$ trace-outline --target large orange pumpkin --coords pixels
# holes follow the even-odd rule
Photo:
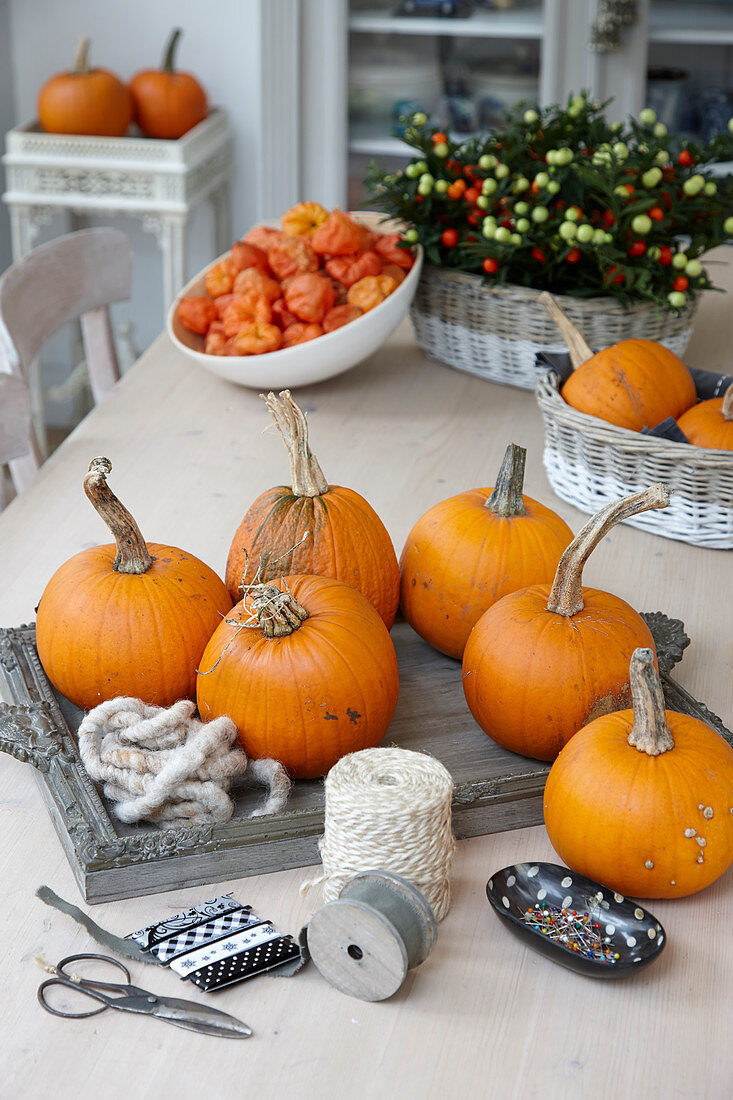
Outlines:
[[[45,131],[55,133],[106,136],[121,136],[125,134],[132,119],[132,98],[126,85],[116,76],[107,70],[88,67],[89,38],[83,38],[79,45],[73,70],[59,73],[49,79],[42,87],[38,97],[37,108],[39,122]]]
[[[625,894],[647,898],[672,898],[697,893],[721,876],[733,861],[733,749],[703,721],[665,709],[663,694],[650,649],[638,649],[631,658],[630,676],[634,708],[598,718],[579,732],[561,752],[549,773],[544,794],[545,823],[551,841],[562,861],[574,870]]]
[[[677,418],[696,402],[696,391],[692,375],[682,360],[663,345],[651,340],[637,339],[624,340],[593,354],[583,336],[548,292],[543,292],[540,299],[565,339],[569,349],[573,372],[561,387],[561,394],[568,404],[580,411],[631,430],[640,431],[643,427],[652,428],[668,417]]]
[[[323,775],[344,754],[377,745],[383,738],[394,712],[398,695],[397,657],[389,633],[372,605],[355,589],[339,581],[317,576],[290,576],[274,584],[254,584],[214,633],[201,660],[197,686],[198,709],[204,721],[226,714],[237,724],[242,745],[250,756],[277,758],[294,777],[309,778]]]
[[[160,69],[140,71],[130,80],[130,89],[134,105],[135,119],[143,133],[150,137],[160,139],[177,139],[206,118],[208,113],[208,103],[205,91],[194,75],[175,70],[175,54],[182,31],[176,28],[172,33],[165,49]]]
[[[501,598],[478,621],[469,638],[463,657],[463,684],[467,702],[477,722],[491,738],[508,749],[533,758],[553,760],[563,746],[584,725],[600,715],[623,708],[630,702],[629,659],[638,646],[654,648],[653,638],[644,620],[623,600],[607,592],[582,587],[582,567],[595,546],[617,522],[651,508],[660,508],[669,504],[669,491],[661,484],[611,504],[592,517],[563,553],[552,585],[533,585]]]
[[[723,396],[702,401],[688,409],[678,420],[678,425],[692,444],[703,447],[726,450],[733,450],[733,384],[731,384]]]
[[[114,535],[116,545],[104,545],[83,550],[59,568],[48,583],[38,607],[36,627],[37,648],[43,668],[56,689],[84,710],[116,696],[135,697],[165,707],[184,697],[195,697],[196,669],[209,638],[232,605],[224,584],[207,565],[179,548],[144,541],[135,521],[105,483],[112,466],[107,458],[95,458],[83,482],[86,494]]]
[[[399,598],[399,566],[389,534],[377,515],[365,499],[351,489],[328,484],[315,457],[309,449],[306,417],[286,389],[277,398],[273,392],[263,397],[288,449],[292,486],[277,486],[260,495],[248,510],[232,541],[226,568],[226,584],[235,603],[259,570],[261,553],[268,553],[270,563],[258,578],[265,582],[286,573],[314,574],[338,579],[359,590],[376,608],[388,629],[393,625]]]
[[[460,659],[473,626],[487,608],[508,593],[529,585],[552,580],[562,552],[573,537],[570,528],[555,512],[522,493],[526,450],[514,444],[508,445],[495,487],[469,490],[434,505],[416,522],[407,538],[400,561],[400,607],[406,619],[417,633],[441,652]]]

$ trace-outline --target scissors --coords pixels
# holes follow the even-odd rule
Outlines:
[[[127,968],[114,958],[99,954],[76,954],[63,959],[55,966],[55,976],[43,982],[38,989],[38,1000],[45,1010],[57,1016],[74,1019],[90,1017],[112,1008],[152,1016],[176,1026],[204,1034],[229,1038],[245,1038],[252,1035],[252,1029],[236,1018],[217,1009],[188,1000],[159,996],[131,984],[131,976]],[[101,1007],[81,1012],[65,1012],[53,1007],[46,999],[46,990],[56,984],[79,992],[102,1003]],[[126,983],[114,983],[79,977],[67,972],[66,967],[74,961],[96,959],[113,965],[125,974]]]

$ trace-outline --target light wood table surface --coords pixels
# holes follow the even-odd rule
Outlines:
[[[519,860],[556,860],[543,826],[477,838],[458,844],[452,905],[432,956],[388,1003],[369,1004],[347,998],[329,987],[312,966],[292,979],[263,976],[224,991],[209,1002],[249,1022],[255,1037],[239,1043],[198,1036],[155,1021],[111,1012],[79,1022],[51,1018],[35,1002],[41,975],[33,956],[52,960],[96,948],[83,930],[33,897],[41,882],[78,904],[79,893],[28,766],[3,756],[0,760],[3,992],[0,1002],[0,1097],[212,1097],[220,1095],[262,1097],[654,1097],[727,1098],[733,1095],[733,1051],[730,1016],[733,994],[733,871],[697,898],[651,904],[668,933],[668,946],[653,966],[628,980],[606,983],[578,976],[529,951],[502,927],[490,910],[483,890],[492,871]],[[0,517],[0,625],[32,620],[36,603],[52,571],[80,548],[109,540],[80,489],[89,459],[103,453],[113,461],[112,487],[133,511],[147,539],[186,547],[222,573],[232,533],[257,493],[289,479],[285,453],[255,392],[227,384],[190,363],[162,336],[45,465],[37,482]],[[312,444],[328,479],[363,492],[383,518],[399,551],[411,524],[430,504],[462,489],[492,483],[507,441],[528,447],[526,491],[554,507],[577,530],[585,517],[554,498],[541,466],[542,426],[532,393],[492,385],[430,362],[416,349],[407,323],[373,359],[340,377],[296,394],[309,413]],[[625,527],[614,531],[596,551],[586,569],[586,583],[613,591],[641,610],[661,610],[684,621],[692,642],[675,676],[729,725],[733,725],[733,622],[730,609],[731,557],[727,552],[701,549]],[[93,918],[120,935],[227,889],[286,931],[296,932],[320,903],[317,891],[301,898],[302,869],[93,907]],[[689,364],[729,371],[733,326],[729,295],[707,295],[687,357]],[[170,971],[131,964],[133,981],[163,994],[205,998]],[[717,282],[733,287],[733,269],[717,268]]]

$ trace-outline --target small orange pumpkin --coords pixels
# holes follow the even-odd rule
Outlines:
[[[293,777],[310,778],[324,775],[342,755],[377,745],[382,740],[394,713],[398,695],[397,657],[389,633],[372,605],[352,587],[336,580],[315,576],[290,576],[274,584],[254,584],[214,633],[201,660],[197,686],[198,710],[205,721],[226,714],[236,723],[244,750],[254,758],[269,757],[279,760]]]
[[[733,862],[733,750],[717,732],[698,719],[667,710],[651,649],[637,649],[631,658],[630,675],[633,709],[601,716],[577,733],[561,752],[550,771],[544,791],[544,816],[549,837],[561,860],[571,868],[622,893],[645,898],[683,897],[700,891],[720,877]]]
[[[292,486],[277,486],[260,495],[247,512],[233,538],[226,567],[226,584],[234,600],[240,599],[244,588],[253,581],[261,553],[272,551],[277,562],[263,571],[259,579],[266,582],[284,572],[312,574],[336,578],[359,590],[377,610],[389,630],[394,622],[399,596],[399,568],[390,536],[378,516],[365,499],[351,489],[329,484],[309,446],[306,417],[287,389],[277,397],[272,393],[262,396],[288,449]]]
[[[582,587],[582,568],[593,549],[616,523],[651,508],[664,508],[669,502],[669,489],[658,483],[645,491],[612,503],[592,517],[562,554],[552,586],[545,584],[530,586],[503,597],[483,614],[470,634],[463,656],[463,684],[467,702],[476,721],[493,740],[518,754],[551,761],[580,728],[598,716],[627,706],[630,700],[629,660],[636,647],[655,648],[647,624],[627,602],[607,592]]]
[[[191,74],[175,70],[175,55],[181,32],[180,28],[173,31],[165,49],[161,68],[157,70],[145,70],[136,74],[130,82],[130,91],[133,99],[136,121],[143,133],[150,137],[160,139],[178,139],[206,118],[208,113],[208,103],[206,93],[197,79]]]
[[[639,431],[644,427],[653,428],[668,417],[677,418],[696,402],[696,391],[691,372],[680,358],[661,344],[651,340],[631,339],[622,341],[594,354],[577,328],[564,313],[550,294],[544,292],[540,299],[568,344],[573,372],[561,387],[561,394],[568,404],[582,412],[630,430]]]
[[[678,420],[678,425],[692,444],[702,447],[725,450],[733,450],[733,384],[731,384],[723,396],[702,401],[688,409]]]
[[[526,450],[514,444],[508,445],[495,487],[466,491],[432,506],[414,525],[407,538],[400,561],[400,607],[407,621],[428,643],[447,655],[460,659],[473,626],[488,607],[508,593],[535,583],[551,582],[562,552],[574,536],[568,526],[555,512],[522,493]]]
[[[195,697],[196,671],[207,642],[232,603],[220,578],[198,558],[176,547],[145,542],[133,517],[110,490],[105,479],[112,468],[108,458],[96,458],[91,462],[83,484],[88,498],[114,535],[116,545],[104,545],[82,550],[56,571],[43,592],[37,612],[36,639],[40,661],[51,683],[77,706],[87,710],[117,695],[134,697],[165,707],[184,697]]]
[[[39,121],[45,132],[117,137],[125,134],[132,120],[133,108],[131,95],[125,84],[116,76],[107,70],[89,67],[88,58],[90,38],[83,38],[78,47],[73,70],[56,74],[44,84],[38,96],[37,107]]]

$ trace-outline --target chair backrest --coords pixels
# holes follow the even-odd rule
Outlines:
[[[14,375],[0,373],[0,512],[6,505],[5,478],[1,467],[30,453],[32,448],[31,393],[24,380]]]
[[[120,376],[108,312],[108,304],[128,299],[131,291],[133,251],[129,240],[123,233],[111,228],[95,228],[68,234],[40,246],[12,265],[0,278],[0,371],[28,379],[30,366],[44,343],[66,323],[79,318],[92,393],[97,404],[105,397]],[[30,454],[10,464],[17,489],[22,490],[43,459],[35,434],[32,429]]]

